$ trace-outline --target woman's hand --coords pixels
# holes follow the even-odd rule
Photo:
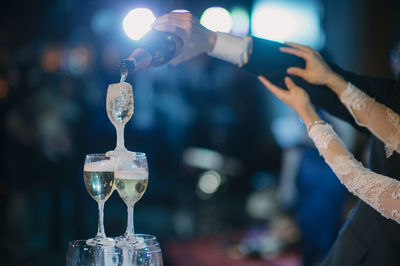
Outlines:
[[[300,57],[304,59],[306,63],[305,70],[297,67],[291,67],[287,69],[287,73],[293,75],[298,76],[310,83],[318,85],[326,85],[339,96],[345,90],[347,86],[347,82],[340,76],[331,70],[320,54],[316,51],[309,47],[294,43],[285,43],[292,47],[281,47],[280,51],[294,55]]]
[[[264,84],[267,89],[283,102],[288,105],[296,111],[306,124],[310,124],[314,121],[319,120],[319,118],[315,111],[314,107],[311,102],[307,93],[301,88],[296,85],[291,78],[287,77],[286,76],[284,80],[288,90],[282,89],[273,84],[263,76],[258,76],[259,80]]]
[[[293,75],[298,76],[310,83],[318,85],[327,85],[327,83],[334,73],[332,71],[320,54],[316,51],[309,47],[294,43],[284,43],[291,47],[281,47],[280,50],[282,52],[294,55],[300,57],[304,59],[306,63],[305,69],[300,68],[296,67],[291,67],[287,69],[287,73]]]

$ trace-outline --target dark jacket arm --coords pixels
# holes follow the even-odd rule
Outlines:
[[[286,88],[283,81],[284,77],[289,75],[286,73],[287,67],[294,66],[305,68],[305,61],[301,58],[288,54],[280,52],[279,48],[286,45],[276,42],[253,37],[253,44],[252,51],[249,62],[242,67],[245,71],[249,72],[255,75],[262,75],[271,80],[275,84],[282,88]],[[356,128],[366,134],[368,131],[358,126],[355,122],[353,118],[335,94],[328,87],[324,86],[313,85],[300,78],[291,76],[297,85],[305,89],[309,95],[311,100],[316,106],[321,108],[333,115],[352,124]]]

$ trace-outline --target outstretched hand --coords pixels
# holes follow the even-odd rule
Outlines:
[[[282,52],[294,55],[300,57],[304,59],[306,63],[305,69],[300,68],[296,67],[291,67],[287,69],[287,73],[293,75],[298,76],[310,83],[318,85],[326,85],[333,72],[327,64],[319,53],[313,49],[307,46],[289,42],[285,43],[291,47],[281,47],[280,50]]]
[[[179,64],[205,52],[211,52],[215,44],[216,38],[216,33],[207,29],[201,25],[198,19],[189,12],[171,12],[156,19],[152,26],[155,30],[170,32],[180,37],[183,41],[183,45],[182,52],[175,58],[170,61],[171,66]]]
[[[291,78],[285,77],[284,81],[288,89],[289,90],[285,90],[280,88],[272,83],[263,76],[258,76],[258,79],[264,84],[267,89],[283,102],[288,105],[296,111],[305,123],[309,123],[313,121],[318,120],[318,117],[314,110],[313,106],[306,91],[300,87],[295,84]]]

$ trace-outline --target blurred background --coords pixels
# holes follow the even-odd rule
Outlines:
[[[399,62],[400,38],[399,16],[400,2],[393,0],[301,0],[297,1],[241,0],[208,1],[170,0],[38,0],[34,1],[2,1],[0,5],[0,218],[0,265],[64,265],[67,242],[77,239],[87,239],[95,235],[97,226],[97,204],[87,193],[83,179],[84,154],[111,151],[115,146],[115,131],[105,112],[106,86],[119,81],[119,62],[133,51],[134,43],[124,32],[121,23],[129,11],[135,8],[149,8],[156,17],[176,9],[188,9],[208,27],[242,36],[251,35],[278,41],[294,41],[309,45],[344,68],[361,74],[393,77],[392,66]],[[146,152],[150,170],[148,189],[135,208],[135,232],[156,234],[161,242],[166,265],[316,265],[327,253],[355,201],[326,166],[308,140],[304,127],[290,110],[268,94],[255,77],[230,64],[203,55],[176,67],[170,66],[141,70],[127,78],[134,88],[135,114],[125,129],[125,143],[129,150]],[[126,225],[126,207],[115,192],[105,204],[105,228],[108,236],[122,235]],[[321,114],[334,124],[345,141],[360,160],[367,159],[366,140],[345,123]],[[226,9],[215,16],[204,13],[208,8],[218,6]]]

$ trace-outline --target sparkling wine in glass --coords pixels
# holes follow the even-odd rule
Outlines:
[[[115,150],[111,152],[107,153],[107,155],[118,155],[118,153],[127,153],[128,151],[124,145],[124,129],[125,125],[131,118],[134,112],[134,102],[132,86],[128,83],[124,82],[125,76],[124,78],[121,72],[121,82],[114,84],[110,84],[107,90],[106,107],[107,114],[110,120],[116,129],[117,138],[117,142]]]
[[[117,157],[117,162],[114,174],[115,174],[115,186],[120,196],[127,206],[128,210],[127,228],[125,234],[121,237],[119,239],[117,246],[131,246],[138,242],[134,233],[134,206],[137,201],[140,200],[146,189],[148,184],[148,168],[146,156],[144,153],[137,152],[123,156]]]
[[[84,170],[84,179],[87,191],[92,198],[97,201],[98,205],[99,214],[98,221],[98,230],[97,235],[93,238],[90,239],[85,242],[89,245],[114,245],[115,243],[114,239],[107,238],[104,231],[103,217],[104,204],[105,202],[113,192],[114,184],[114,171],[116,163],[114,159],[103,154],[87,154],[85,159]]]

